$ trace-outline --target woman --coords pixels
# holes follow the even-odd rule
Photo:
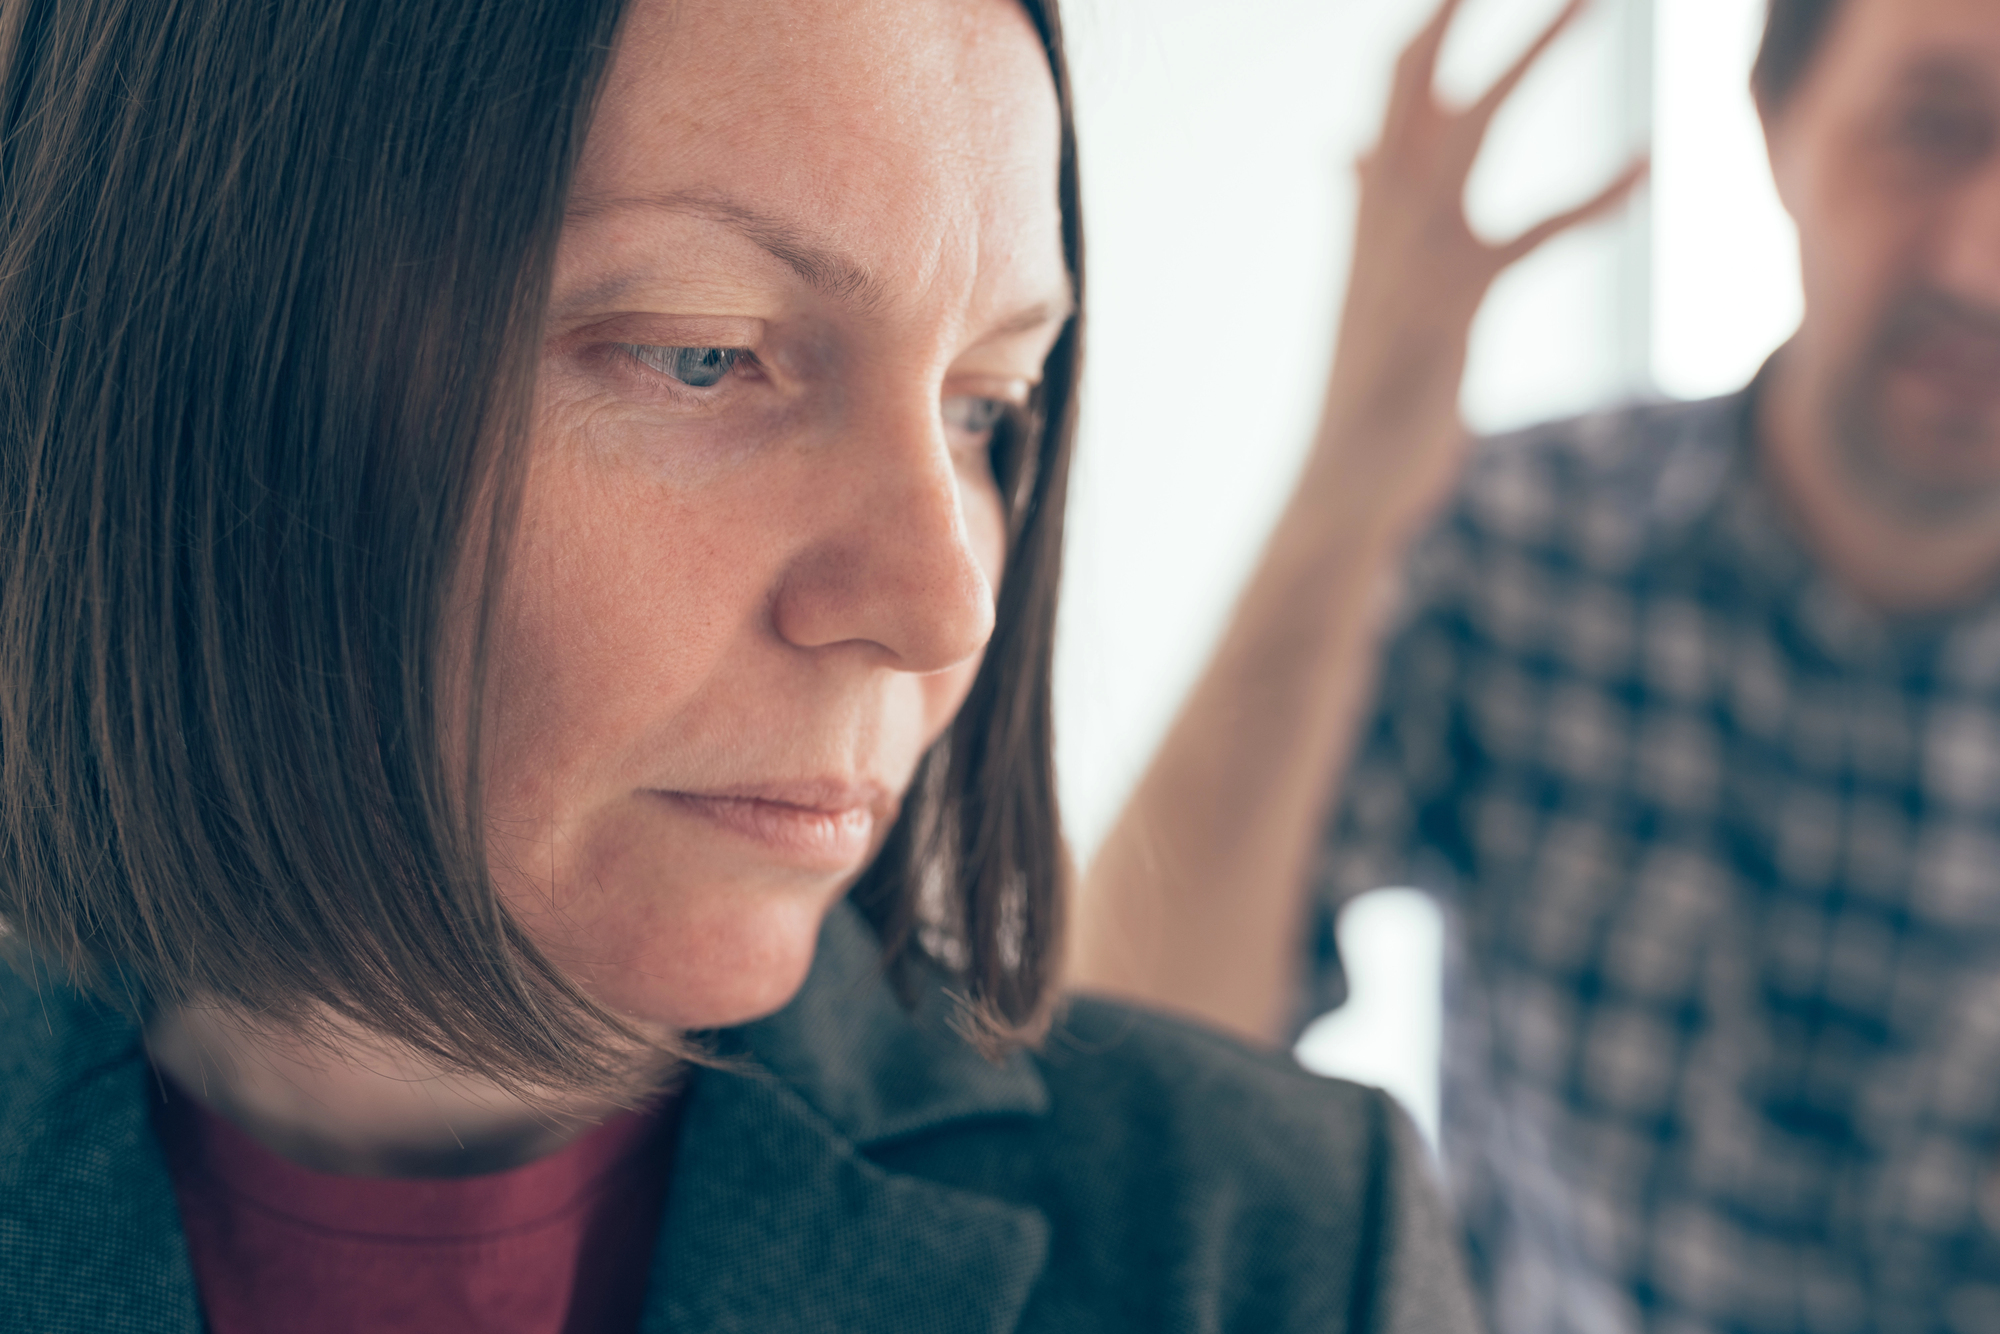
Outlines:
[[[1080,1003],[1040,1048],[1060,922],[1047,670],[1077,356],[1080,236],[1059,30],[1052,7],[1004,0],[262,2],[65,0],[5,12],[5,565],[0,567],[0,895],[17,954],[0,1073],[0,1326],[60,1330],[1462,1328],[1466,1308],[1407,1133],[1381,1100],[1141,1015]]]

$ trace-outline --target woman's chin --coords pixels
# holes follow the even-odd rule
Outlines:
[[[762,1018],[783,1008],[802,986],[814,959],[821,924],[840,891],[836,886],[823,895],[748,891],[687,913],[640,914],[641,919],[596,923],[605,932],[594,941],[573,937],[551,951],[595,1000],[639,1025],[685,1032],[728,1028]]]

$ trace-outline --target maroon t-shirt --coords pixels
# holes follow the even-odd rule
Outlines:
[[[643,1308],[671,1157],[676,1106],[672,1101],[614,1118],[556,1153],[510,1171],[456,1179],[388,1179],[330,1175],[293,1165],[187,1095],[168,1088],[156,1120],[179,1200],[193,1269],[211,1334],[427,1334],[459,1330],[496,1334],[633,1334]]]

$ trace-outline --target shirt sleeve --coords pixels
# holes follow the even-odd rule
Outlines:
[[[1460,707],[1466,621],[1460,597],[1473,546],[1468,525],[1454,514],[1424,538],[1409,556],[1378,671],[1375,698],[1360,727],[1356,750],[1338,787],[1338,796],[1326,822],[1305,937],[1307,959],[1294,1012],[1294,1036],[1316,1017],[1343,1004],[1347,995],[1334,927],[1340,909],[1352,897],[1380,887],[1411,885],[1441,892],[1447,888],[1452,800],[1462,756]]]

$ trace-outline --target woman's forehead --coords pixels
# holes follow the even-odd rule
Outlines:
[[[664,203],[747,227],[783,250],[791,239],[801,268],[828,254],[885,288],[946,286],[1006,279],[1041,288],[1060,283],[1059,112],[1045,53],[1029,18],[1014,0],[753,0],[722,6],[636,0],[581,163],[571,202],[571,223],[592,227],[607,216]]]

